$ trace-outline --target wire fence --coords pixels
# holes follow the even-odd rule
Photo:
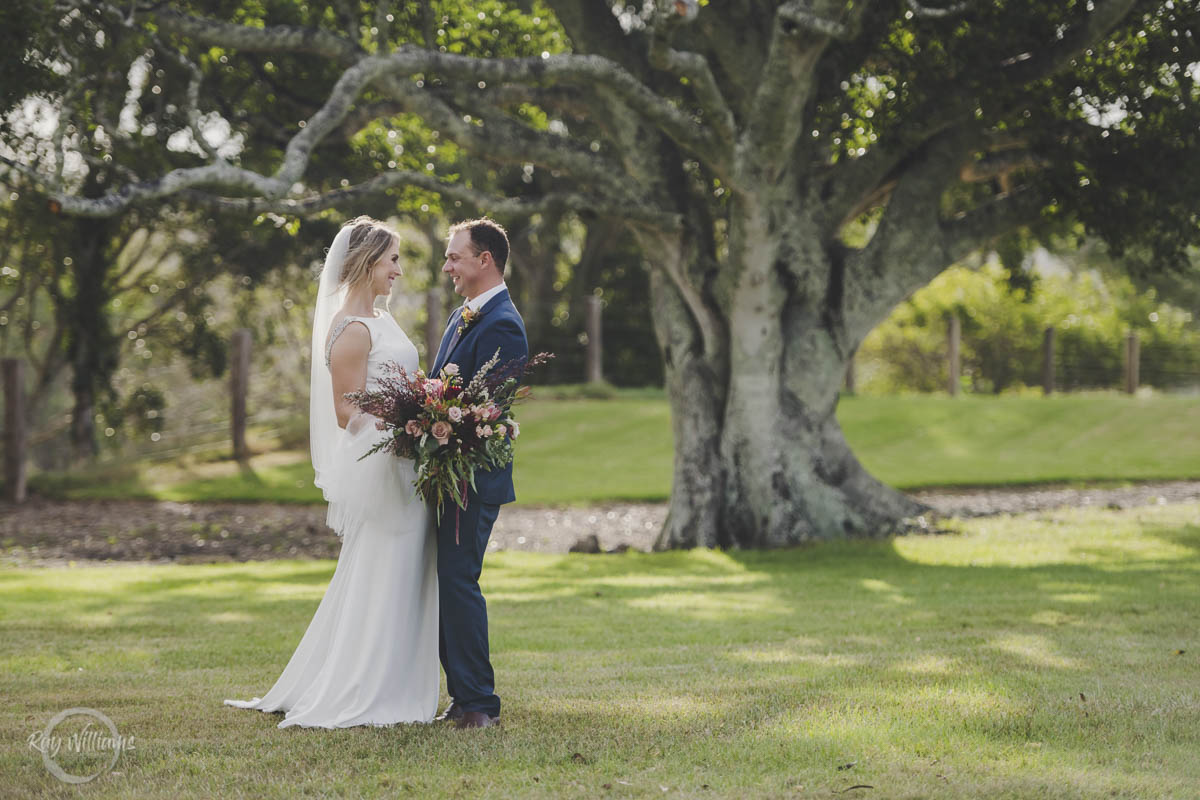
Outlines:
[[[1045,330],[1040,342],[1018,337],[967,337],[950,317],[942,347],[926,337],[897,340],[862,349],[847,372],[847,389],[882,394],[904,391],[928,392],[933,391],[991,393],[1038,388],[1045,394],[1092,390],[1117,390],[1132,394],[1144,388],[1167,392],[1200,392],[1200,348],[1185,342],[1131,331],[1119,340],[1062,336],[1054,327]]]

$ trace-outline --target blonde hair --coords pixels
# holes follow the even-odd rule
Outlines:
[[[353,230],[350,237],[339,280],[340,284],[353,286],[368,278],[370,271],[393,243],[399,243],[400,239],[399,235],[387,227],[383,222],[364,215],[346,222],[343,227],[352,226]]]

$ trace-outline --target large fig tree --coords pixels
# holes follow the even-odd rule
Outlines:
[[[967,0],[936,6],[909,0],[659,0],[634,7],[600,0],[398,3],[213,2],[165,4],[81,2],[73,13],[152,37],[157,60],[173,59],[155,83],[174,100],[177,131],[203,145],[176,168],[87,198],[45,177],[43,190],[64,213],[106,217],[131,204],[178,200],[237,210],[304,215],[372,193],[421,190],[495,211],[580,210],[621,222],[635,236],[651,274],[654,314],[672,408],[676,453],[670,513],[659,546],[765,546],[891,532],[921,507],[868,474],[848,447],[834,411],[846,366],[862,339],[897,303],[963,256],[1014,230],[1078,221],[1119,248],[1149,244],[1166,267],[1196,238],[1198,23],[1195,3],[1137,0]],[[386,127],[416,117],[438,135],[430,153],[449,146],[477,166],[467,172],[364,152],[360,169],[339,181],[311,168],[323,145],[374,120]],[[324,103],[309,116],[265,129],[239,123],[239,99],[205,89],[245,62],[260,65],[265,86],[255,103],[318,89]],[[489,197],[488,171],[508,165],[549,172],[556,180],[538,197]],[[217,116],[244,140],[238,154],[228,157],[203,140]],[[518,42],[553,41],[520,57],[501,57],[500,38],[531,24]],[[424,25],[420,39],[396,32]]]

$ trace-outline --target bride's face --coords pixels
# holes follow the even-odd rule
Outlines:
[[[394,238],[392,243],[380,259],[373,267],[370,274],[370,278],[373,296],[384,295],[389,295],[396,278],[403,274],[399,264],[399,243]]]

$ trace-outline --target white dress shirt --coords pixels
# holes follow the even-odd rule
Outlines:
[[[465,307],[473,311],[478,311],[491,299],[496,295],[508,288],[503,280],[501,283],[482,293],[473,298],[466,301]]]

